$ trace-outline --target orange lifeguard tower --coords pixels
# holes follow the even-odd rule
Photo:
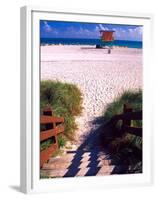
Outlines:
[[[111,52],[111,48],[114,40],[114,32],[116,31],[110,30],[100,30],[101,37],[100,37],[102,41],[103,41],[106,46],[108,46],[108,54],[112,53]]]

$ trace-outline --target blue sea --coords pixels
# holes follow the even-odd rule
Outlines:
[[[106,44],[99,39],[86,39],[70,38],[41,38],[40,41],[41,45],[45,45],[47,44],[49,45],[54,44],[59,45],[57,44],[70,45],[95,45],[97,44],[104,45]],[[108,45],[112,46],[110,45],[116,46],[132,48],[142,48],[142,42],[140,41],[134,41],[118,40],[114,40],[113,42]]]

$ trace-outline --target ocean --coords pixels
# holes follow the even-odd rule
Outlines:
[[[99,39],[86,39],[70,38],[41,38],[40,41],[41,45],[46,45],[46,44],[50,45],[52,44],[59,45],[57,44],[70,45],[95,45],[99,44],[100,45],[104,45],[106,44]],[[115,40],[111,43],[109,43],[109,46],[116,46],[132,48],[142,48],[142,42],[140,41],[133,41],[119,40]]]

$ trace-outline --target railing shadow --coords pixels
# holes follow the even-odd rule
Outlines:
[[[67,151],[68,154],[75,153],[72,162],[71,160],[71,165],[66,169],[68,170],[64,177],[73,177],[77,175],[80,172],[84,174],[84,176],[93,176],[97,175],[97,174],[101,168],[100,164],[99,166],[100,161],[100,157],[103,157],[107,159],[110,159],[111,157],[109,153],[107,148],[103,147],[101,139],[102,139],[102,135],[104,127],[103,122],[105,122],[105,118],[104,118],[100,117],[102,118],[97,118],[89,123],[93,126],[92,127],[91,131],[86,134],[88,136],[84,136],[83,141],[83,142],[78,148],[76,151]],[[82,167],[86,170],[82,172],[80,167],[82,163],[82,159],[84,159],[84,155],[87,153],[88,154],[87,161],[86,165]],[[105,135],[106,134],[104,130],[104,137]]]
[[[110,160],[110,165],[114,167],[110,174],[112,175],[115,174],[127,174],[128,172],[128,164],[122,164],[122,162],[118,162],[117,157],[116,155],[109,150],[109,146],[108,145],[110,141],[114,139],[118,133],[117,134],[117,129],[114,127],[109,125],[108,120],[105,119],[105,117],[99,117],[92,120],[94,121],[89,122],[92,126],[93,127],[90,132],[85,135],[88,135],[83,137],[83,143],[80,145],[76,151],[67,151],[68,154],[74,153],[74,156],[70,166],[66,169],[69,170],[65,173],[64,177],[74,177],[81,173],[84,176],[96,176],[101,168],[100,164],[99,166],[100,161],[99,157],[104,157],[105,159]],[[84,159],[84,156],[87,152],[89,155],[87,158],[87,165],[83,166],[85,170],[81,171],[82,159]],[[124,155],[127,156],[129,155]],[[125,159],[127,158],[122,158]]]

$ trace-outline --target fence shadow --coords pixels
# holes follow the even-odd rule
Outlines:
[[[111,160],[112,164],[115,163],[113,159],[113,155],[109,152],[108,148],[105,143],[106,143],[106,138],[108,143],[109,139],[109,137],[111,138],[113,134],[113,132],[110,127],[106,125],[106,121],[104,117],[100,117],[88,123],[92,124],[93,129],[92,127],[91,131],[86,134],[88,136],[84,136],[83,141],[83,142],[76,151],[67,151],[68,154],[74,153],[73,161],[72,159],[71,164],[67,169],[68,170],[64,177],[73,177],[77,175],[78,174],[84,174],[84,176],[96,176],[99,171],[102,168],[99,165],[100,160],[99,159],[100,157],[104,158],[108,160]],[[126,172],[124,167],[124,169],[118,166],[116,169],[115,166],[111,174],[127,173]],[[85,154],[88,154],[87,161],[87,162],[85,166],[81,166],[85,169],[81,171],[80,167],[82,163],[82,159],[84,158]],[[104,144],[103,142],[104,139]]]
[[[67,153],[69,154],[74,153],[74,156],[70,166],[67,168],[68,170],[64,177],[73,177],[77,175],[79,173],[84,174],[84,176],[96,176],[99,171],[101,168],[101,166],[99,166],[99,157],[101,156],[108,160],[110,160],[110,165],[114,166],[112,172],[111,170],[111,175],[116,174],[129,174],[129,166],[127,162],[126,161],[127,157],[130,156],[130,152],[124,152],[120,154],[123,157],[119,157],[119,161],[118,158],[119,152],[118,154],[112,153],[110,149],[109,148],[109,142],[113,140],[117,135],[117,131],[118,131],[115,127],[115,126],[110,125],[107,120],[103,117],[98,117],[100,118],[95,118],[93,121],[89,122],[92,126],[93,127],[90,132],[86,134],[83,139],[83,142],[76,151],[68,151]],[[83,167],[85,167],[85,171],[81,171],[80,167],[82,163],[83,158],[86,153],[90,154],[89,155],[87,164]]]

